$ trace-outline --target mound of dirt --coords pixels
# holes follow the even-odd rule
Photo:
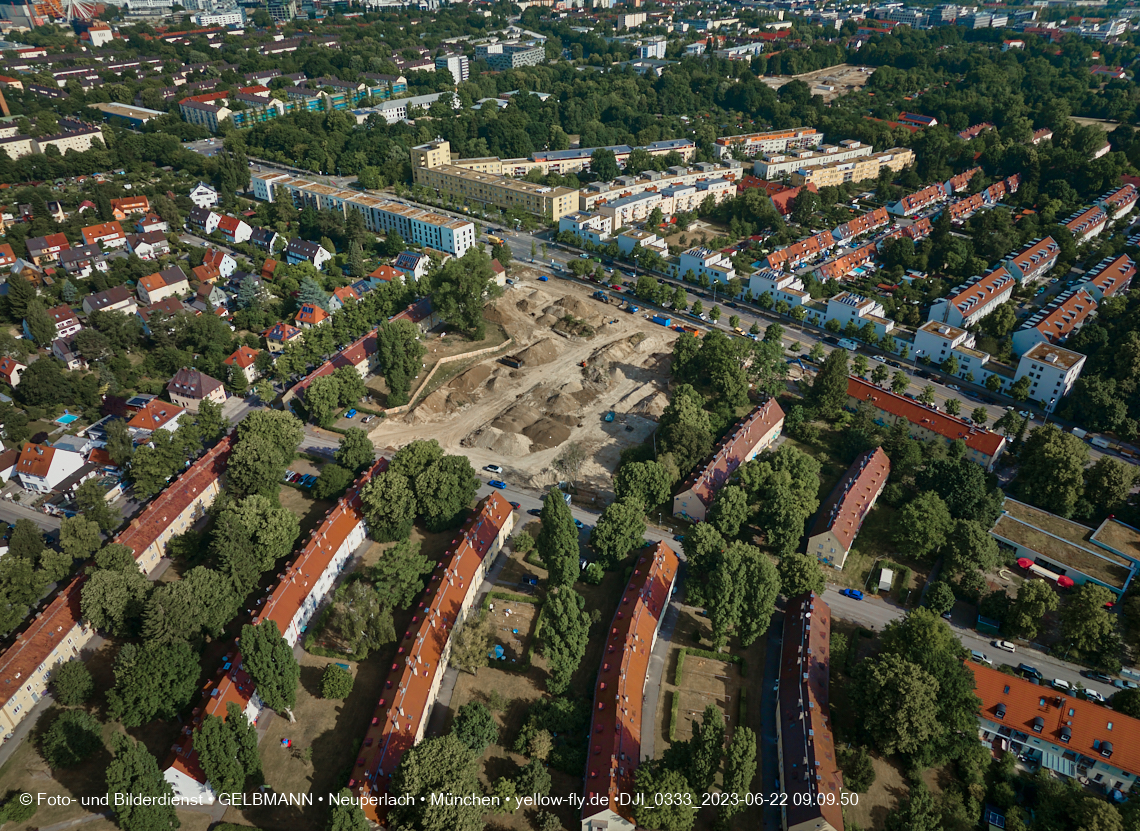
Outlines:
[[[646,396],[636,403],[632,408],[632,412],[656,420],[660,418],[669,403],[668,397],[664,393],[658,392]]]
[[[555,360],[558,356],[559,352],[553,341],[549,338],[544,338],[518,353],[518,357],[522,360],[525,367],[532,367],[549,363]]]
[[[543,418],[544,414],[539,410],[529,405],[520,403],[503,412],[490,426],[505,432],[520,433]]]
[[[532,441],[532,451],[541,451],[556,447],[569,439],[571,432],[570,427],[551,418],[542,418],[521,432]]]
[[[493,373],[493,368],[487,364],[480,364],[475,366],[453,379],[449,385],[452,389],[465,393],[475,392]]]
[[[552,327],[559,322],[561,318],[557,316],[546,314],[544,314],[535,320],[536,324],[541,326]]]
[[[440,388],[428,395],[416,408],[420,415],[428,417],[440,416],[448,412],[447,403],[450,392],[445,388]]]
[[[588,317],[598,316],[598,310],[596,306],[588,304],[578,298],[571,295],[566,295],[557,304],[577,318],[584,319]]]
[[[553,300],[551,296],[539,290],[533,290],[515,303],[516,308],[520,311],[527,313],[535,312],[551,304]]]
[[[488,427],[470,436],[463,441],[464,446],[488,450],[502,457],[519,457],[527,455],[531,450],[531,441],[526,436],[515,433],[504,432],[493,427]]]

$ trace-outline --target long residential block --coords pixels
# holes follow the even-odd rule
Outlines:
[[[718,137],[715,141],[715,148],[718,159],[732,158],[735,152],[751,157],[764,154],[787,152],[793,150],[819,146],[823,140],[823,134],[814,128],[801,127],[782,130],[778,130],[723,137]]]
[[[928,315],[928,320],[943,322],[962,328],[969,328],[994,311],[1001,305],[1010,299],[1016,284],[1014,277],[1003,267],[999,267],[986,274],[972,279],[952,295],[940,299],[933,304]]]
[[[821,164],[801,165],[790,173],[790,185],[797,186],[814,185],[818,188],[841,185],[850,182],[858,182],[876,179],[882,170],[887,169],[897,173],[915,161],[914,153],[908,148],[895,148],[882,152],[844,160],[823,160]]]
[[[635,791],[634,774],[642,756],[642,730],[653,729],[653,713],[644,713],[644,691],[649,678],[650,656],[675,584],[679,563],[678,555],[664,542],[658,542],[654,547],[641,549],[631,577],[610,626],[602,665],[596,681],[584,802],[582,810],[582,831],[609,829],[613,831],[632,831],[636,825],[630,806],[619,805],[619,794]],[[603,796],[608,797],[608,805],[603,807],[599,804]]]
[[[396,231],[405,239],[411,240],[420,245],[460,257],[475,244],[475,232],[473,223],[356,191],[336,188],[285,174],[267,174],[254,174],[251,178],[253,194],[261,200],[273,202],[279,188],[289,193],[297,207],[311,206],[320,210],[329,210],[345,215],[349,209],[362,215],[369,230],[376,232]]]
[[[821,507],[808,536],[807,553],[816,557],[821,562],[841,570],[862,525],[886,484],[890,471],[890,460],[880,447],[862,454],[856,459]]]

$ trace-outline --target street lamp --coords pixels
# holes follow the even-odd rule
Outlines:
[[[1056,397],[1052,397],[1045,409],[1045,414],[1044,418],[1043,425],[1047,425],[1049,416],[1053,410],[1056,402]]]
[[[914,356],[913,362],[915,373],[917,373],[917,363],[919,356],[923,354],[923,350],[916,350]]]

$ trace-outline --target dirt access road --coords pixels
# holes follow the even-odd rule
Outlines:
[[[677,332],[591,298],[594,288],[552,277],[547,283],[537,280],[541,272],[519,265],[511,273],[517,283],[487,307],[486,316],[515,339],[510,352],[522,360],[521,368],[511,368],[493,356],[468,368],[420,401],[408,414],[381,421],[369,435],[378,446],[397,448],[415,439],[436,439],[449,452],[467,455],[478,469],[488,464],[503,465],[507,482],[541,488],[558,481],[552,464],[569,442],[580,442],[588,455],[577,480],[584,487],[607,495],[621,450],[647,439],[667,403],[666,392],[671,351]],[[594,333],[567,337],[558,332],[569,329]],[[611,409],[616,414],[613,423],[603,419]]]

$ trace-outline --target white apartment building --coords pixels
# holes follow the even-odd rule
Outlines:
[[[798,276],[773,269],[759,269],[750,276],[748,288],[755,300],[766,294],[772,297],[774,304],[785,303],[790,308],[806,305],[811,299],[810,295],[804,288],[804,284]]]
[[[879,337],[884,337],[894,329],[894,321],[885,317],[885,311],[881,303],[876,300],[849,292],[841,292],[827,300],[826,305],[814,304],[807,306],[808,319],[819,325],[824,325],[832,320],[838,321],[842,329],[851,324],[860,328],[867,323],[871,323]]]
[[[659,192],[670,187],[689,185],[701,187],[705,182],[718,201],[736,194],[736,181],[743,173],[741,162],[730,160],[721,164],[703,162],[694,164],[691,168],[679,166],[670,167],[665,171],[644,171],[637,176],[629,175],[620,176],[611,182],[595,182],[578,191],[579,210],[587,212],[594,211],[603,203],[652,190]]]
[[[667,43],[666,38],[658,37],[642,42],[638,47],[638,57],[643,60],[648,59],[652,59],[665,60]]]
[[[199,27],[241,25],[245,24],[245,15],[244,10],[240,9],[210,12],[203,12],[193,16],[194,24]]]
[[[469,79],[469,59],[464,55],[446,55],[435,58],[436,71],[443,70],[448,71],[452,76],[456,85],[457,85]]]
[[[928,316],[929,321],[945,322],[960,328],[970,328],[1011,298],[1016,282],[1013,276],[1003,267],[999,267],[985,275],[974,278],[950,296],[940,299],[933,304]]]
[[[198,207],[208,209],[215,206],[219,203],[219,196],[217,191],[212,187],[200,181],[190,192],[188,196],[193,203]]]
[[[611,216],[601,213],[590,214],[579,212],[559,218],[559,233],[568,232],[574,234],[583,241],[599,245],[609,238],[613,230],[613,220]]]
[[[298,207],[310,205],[320,210],[334,210],[343,214],[350,209],[360,212],[368,228],[374,232],[397,231],[406,240],[459,257],[475,244],[474,224],[468,221],[455,219],[401,203],[394,202],[365,193],[335,188],[284,174],[264,173],[251,176],[251,187],[256,198],[272,202],[278,187],[286,189]]]
[[[663,256],[667,255],[668,247],[664,240],[655,233],[642,230],[626,231],[619,235],[616,241],[620,252],[628,256],[638,248],[647,248]]]
[[[690,272],[696,280],[703,274],[712,282],[718,282],[726,284],[736,276],[734,267],[730,259],[722,253],[699,247],[694,247],[682,253],[677,264],[673,266],[674,276],[683,278]]]
[[[643,12],[636,12],[634,13],[626,13],[618,15],[615,27],[619,30],[636,28],[647,21],[647,13]]]
[[[848,161],[873,154],[873,147],[854,140],[846,140],[837,145],[824,145],[814,149],[798,149],[783,153],[766,154],[754,163],[754,176],[771,181],[784,177],[804,168]]]
[[[1032,379],[1029,394],[1030,399],[1045,403],[1047,409],[1051,411],[1055,405],[1050,403],[1069,394],[1080,375],[1086,360],[1085,355],[1046,342],[1036,344],[1023,354],[1020,359],[1015,380],[1028,376]]]
[[[957,377],[964,377],[969,374],[974,376],[975,381],[981,382],[982,375],[980,371],[990,360],[990,355],[975,349],[975,336],[962,328],[937,321],[929,321],[916,330],[914,344],[914,359],[925,358],[939,365],[953,356],[958,362]]]

